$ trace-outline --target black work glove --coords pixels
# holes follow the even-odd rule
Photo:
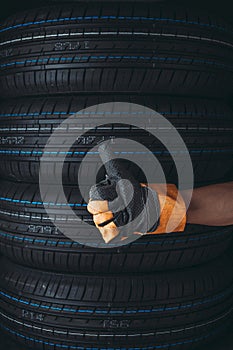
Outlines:
[[[159,223],[160,207],[157,193],[145,185],[140,184],[119,162],[119,160],[115,159],[109,143],[105,143],[99,147],[99,154],[105,166],[107,175],[105,180],[91,187],[90,192],[90,199],[87,210],[93,215],[94,223],[101,233],[104,240],[107,243],[117,237],[122,240],[128,238],[133,235],[137,234],[141,235],[155,231]]]

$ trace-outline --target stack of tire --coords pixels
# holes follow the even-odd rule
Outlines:
[[[74,4],[57,5],[23,12],[9,18],[1,25],[0,92],[3,99],[0,112],[0,173],[2,178],[0,188],[0,246],[2,255],[0,285],[1,309],[0,314],[2,330],[26,346],[42,350],[73,349],[191,349],[214,339],[228,329],[231,322],[233,281],[231,256],[225,253],[231,242],[233,227],[210,227],[188,224],[185,232],[162,235],[147,235],[134,242],[118,247],[95,247],[72,241],[58,230],[55,223],[70,219],[57,195],[49,204],[50,216],[45,210],[39,187],[40,160],[50,136],[63,120],[85,108],[108,102],[127,102],[143,105],[159,112],[177,128],[185,142],[193,162],[195,187],[226,180],[232,169],[233,161],[233,113],[227,102],[233,88],[233,29],[223,21],[197,11],[180,9],[155,2],[115,2],[82,2]],[[146,144],[151,151],[156,150],[158,159],[165,172],[167,182],[177,183],[176,170],[171,158],[162,145],[142,130],[136,133],[129,126],[125,133],[113,124],[110,132],[97,127],[75,143],[66,157],[63,169],[64,190],[68,202],[79,219],[92,221],[77,186],[77,172],[84,156],[100,141],[113,137],[127,136]],[[55,158],[51,151],[51,162],[48,154],[47,176],[52,188],[56,165],[59,161],[59,151]],[[126,164],[138,180],[143,181],[143,174],[134,166],[133,162]],[[82,115],[77,123],[84,131],[89,123]],[[99,160],[97,155],[84,171],[90,172]]]

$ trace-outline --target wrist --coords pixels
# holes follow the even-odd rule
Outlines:
[[[140,184],[144,187],[146,187],[156,194],[159,202],[159,218],[157,227],[154,226],[146,233],[151,234],[161,234],[175,232],[183,232],[185,229],[187,221],[186,208],[185,202],[181,194],[177,188],[174,184],[150,184],[146,185],[144,184]]]

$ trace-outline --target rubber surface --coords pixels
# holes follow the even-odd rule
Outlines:
[[[52,211],[49,218],[42,203],[37,185],[17,184],[2,181],[0,197],[0,248],[2,253],[18,263],[38,268],[60,271],[67,271],[95,273],[113,273],[141,272],[181,268],[201,264],[215,258],[224,252],[232,241],[233,227],[212,227],[188,225],[184,233],[175,233],[163,235],[147,235],[132,243],[119,247],[114,246],[103,243],[92,247],[88,246],[90,233],[100,235],[98,230],[91,226],[94,233],[87,228],[85,232],[86,245],[81,245],[64,236],[54,224],[58,225],[62,223],[67,231],[74,226],[77,234],[81,228],[80,218],[93,226],[92,216],[88,213],[79,193],[76,187],[63,186],[69,203],[77,216],[76,221],[67,212],[66,208],[59,200],[59,194],[54,192],[55,200],[49,203],[49,207]]]
[[[22,343],[43,350],[64,348],[69,349],[165,349],[195,349],[200,345],[216,338],[224,332],[231,322],[232,308],[232,259],[225,256],[209,264],[176,272],[166,272],[145,275],[107,276],[66,275],[50,273],[23,268],[4,260],[1,261],[2,270],[0,279],[1,293],[1,316],[2,329]]]
[[[6,101],[1,104],[0,123],[0,152],[1,156],[0,169],[1,176],[9,179],[33,182],[38,182],[40,156],[45,154],[43,149],[52,133],[68,116],[80,112],[84,108],[107,102],[128,102],[149,107],[160,113],[175,126],[186,144],[193,162],[195,186],[220,181],[233,168],[233,139],[232,135],[233,125],[233,114],[231,109],[222,102],[218,101],[201,99],[190,99],[153,96],[130,96],[126,97],[120,96],[110,97],[98,96],[88,97],[55,97],[19,99]],[[67,184],[76,184],[79,169],[84,179],[101,163],[99,155],[92,152],[94,147],[104,140],[118,138],[124,138],[134,140],[146,146],[155,156],[163,168],[168,183],[177,183],[177,174],[176,167],[172,158],[175,153],[178,157],[178,162],[185,171],[186,166],[183,154],[184,150],[177,147],[176,143],[170,135],[170,129],[163,131],[163,135],[168,136],[174,150],[174,154],[169,154],[166,147],[148,133],[155,123],[150,121],[150,117],[144,116],[146,130],[138,130],[132,127],[135,115],[132,113],[132,119],[126,118],[125,125],[111,124],[111,118],[118,118],[113,112],[109,119],[109,124],[93,128],[91,120],[95,123],[101,115],[101,107],[96,107],[96,117],[77,114],[77,118],[72,123],[69,128],[71,134],[76,134],[76,130],[82,130],[82,134],[68,152],[65,161],[63,172],[63,181]],[[55,148],[51,145],[46,152],[47,160],[46,178],[53,183],[56,171],[59,166],[64,151],[60,135],[68,140],[65,128],[63,133],[62,127]],[[131,152],[131,162],[140,158],[144,165],[151,164],[151,159],[144,155],[139,156],[132,146],[126,145],[126,152]],[[146,180],[133,163],[127,163],[136,178],[142,182]],[[149,182],[159,181],[159,175],[157,169],[152,179],[148,179]],[[80,168],[80,164],[88,152],[89,160]]]
[[[9,18],[4,22],[0,30],[1,39],[0,78],[0,91],[3,96],[21,96],[54,93],[113,93],[117,92],[128,93],[154,93],[208,96],[228,96],[232,93],[233,71],[232,61],[233,29],[221,20],[191,9],[178,8],[157,3],[123,3],[97,3],[63,4],[20,13]]]

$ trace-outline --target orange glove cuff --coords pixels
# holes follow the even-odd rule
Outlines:
[[[171,184],[148,184],[148,187],[157,192],[161,210],[160,217],[160,222],[158,228],[154,231],[149,234],[159,234],[175,232],[184,232],[187,221],[186,210],[186,206],[184,201],[180,193],[175,185]],[[142,186],[146,186],[144,183]]]

